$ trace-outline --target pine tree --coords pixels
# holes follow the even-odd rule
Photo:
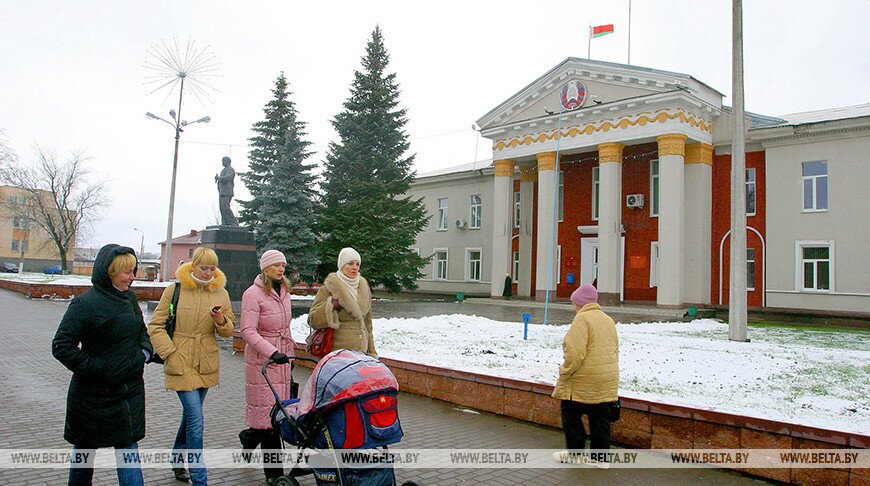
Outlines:
[[[250,138],[249,171],[240,175],[253,198],[249,201],[241,201],[240,220],[255,229],[258,254],[272,248],[282,251],[287,258],[288,274],[297,273],[301,278],[312,282],[315,276],[318,262],[315,236],[313,229],[316,200],[314,188],[315,178],[311,172],[312,166],[303,162],[312,153],[308,151],[310,142],[304,140],[306,124],[299,120],[283,71],[276,80],[272,99],[264,106],[265,119],[254,123],[252,127],[255,136]]]
[[[375,27],[362,60],[362,71],[356,71],[348,99],[344,103],[342,112],[336,115],[332,123],[341,140],[329,145],[323,177],[321,216],[319,220],[321,276],[335,270],[335,260],[341,248],[352,245],[363,257],[362,273],[373,286],[381,286],[391,292],[416,288],[416,280],[423,276],[419,269],[427,262],[411,249],[428,218],[422,199],[412,199],[406,195],[414,174],[412,167],[414,156],[405,156],[410,146],[403,128],[406,124],[406,110],[398,108],[399,90],[394,73],[386,74],[389,57],[384,46],[380,27]]]

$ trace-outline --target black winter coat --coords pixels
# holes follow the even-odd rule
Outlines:
[[[146,359],[143,349],[151,356],[153,351],[136,297],[131,290],[121,292],[114,288],[108,275],[108,267],[115,256],[126,253],[135,254],[131,248],[111,244],[102,247],[96,258],[92,277],[93,287],[72,300],[60,324],[52,343],[52,355],[73,372],[68,392],[64,439],[79,447],[104,447],[127,446],[142,439],[145,434],[145,399],[143,373]]]

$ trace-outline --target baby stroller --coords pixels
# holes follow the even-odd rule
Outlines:
[[[299,398],[281,401],[265,371],[272,361],[265,362],[261,370],[275,397],[276,403],[271,413],[272,424],[285,442],[314,452],[306,459],[318,486],[393,486],[397,483],[391,463],[379,463],[377,467],[342,467],[335,449],[367,449],[382,448],[400,441],[403,435],[397,411],[398,382],[388,368],[376,359],[359,352],[347,350],[336,350],[317,361],[313,359],[297,357],[293,359],[312,361],[317,363],[308,382],[301,391]]]

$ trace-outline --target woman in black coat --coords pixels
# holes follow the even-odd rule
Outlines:
[[[73,445],[73,454],[87,454],[87,464],[71,466],[68,485],[91,485],[95,452],[100,447],[115,447],[118,481],[123,486],[144,484],[138,461],[131,467],[124,467],[124,453],[135,454],[138,449],[137,442],[145,436],[144,364],[153,357],[153,351],[136,297],[130,289],[137,263],[134,250],[111,243],[100,249],[94,264],[92,278],[93,287],[71,301],[52,342],[52,355],[73,373],[68,392],[64,438]]]

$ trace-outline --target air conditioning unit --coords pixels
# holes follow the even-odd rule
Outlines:
[[[626,196],[626,206],[629,208],[644,208],[644,194],[631,194]]]
[[[456,219],[454,223],[455,227],[458,228],[463,229],[467,227],[467,221],[462,219]]]

